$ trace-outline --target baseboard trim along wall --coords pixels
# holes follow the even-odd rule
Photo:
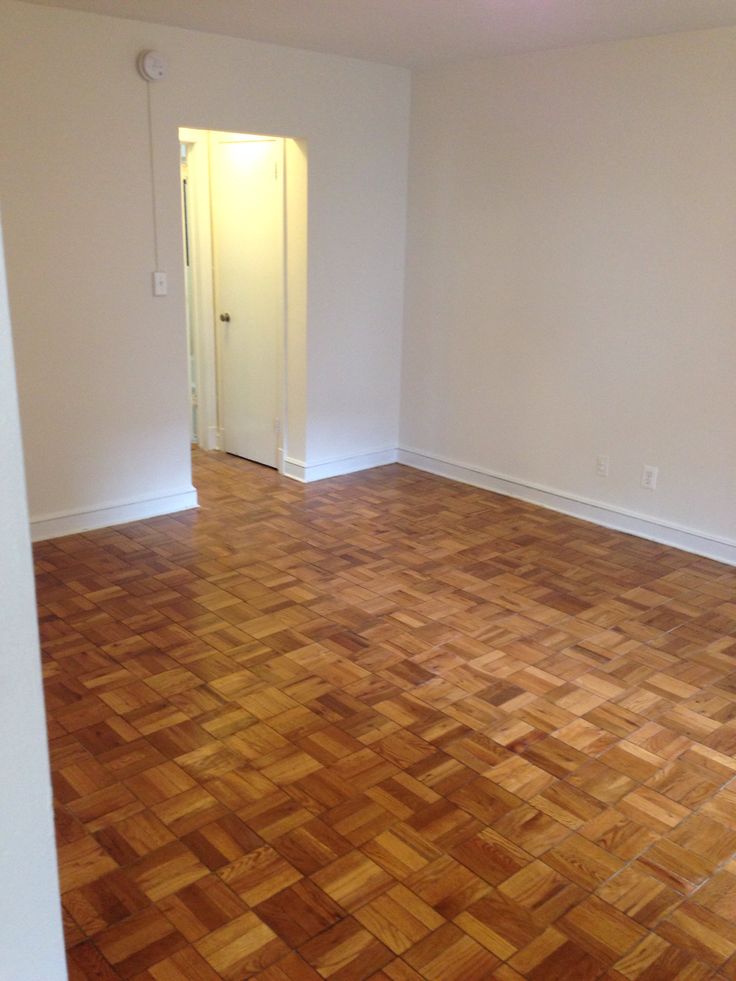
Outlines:
[[[396,462],[398,452],[397,448],[388,448],[354,456],[329,460],[314,464],[308,464],[304,461],[285,456],[283,462],[283,474],[300,482],[307,483],[331,477],[339,476]]]
[[[606,527],[732,565],[736,565],[736,541],[712,536],[699,531],[600,502],[579,497],[551,488],[522,481],[481,468],[406,448],[399,448],[397,456],[398,462],[410,467],[525,501]]]
[[[482,468],[407,448],[392,448],[311,464],[286,456],[283,461],[283,474],[304,484],[398,462],[409,467],[541,506],[568,515],[731,565],[736,566],[736,541],[717,537],[686,527],[544,486],[523,481]],[[36,517],[31,519],[31,539],[35,542],[178,512],[198,507],[197,491],[191,488],[160,497],[108,504],[89,510],[77,510]]]
[[[106,504],[89,510],[74,510],[31,518],[31,539],[35,542],[117,525],[148,518],[170,514],[198,507],[197,491],[191,487],[185,490],[158,497]]]

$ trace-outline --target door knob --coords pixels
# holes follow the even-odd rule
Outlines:
[[[222,322],[229,323],[231,319],[229,313],[221,313],[219,317],[220,321]]]

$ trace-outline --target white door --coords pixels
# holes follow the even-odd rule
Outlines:
[[[278,467],[279,420],[284,309],[283,152],[283,140],[214,132],[211,136],[211,182],[216,322],[219,331],[221,408],[224,450],[271,467]]]

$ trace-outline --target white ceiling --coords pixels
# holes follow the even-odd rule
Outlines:
[[[28,0],[34,2],[171,25],[411,67],[505,53],[726,26],[736,25],[736,0]]]

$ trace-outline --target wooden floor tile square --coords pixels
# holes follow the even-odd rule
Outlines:
[[[130,817],[117,822],[99,831],[95,836],[97,840],[120,865],[128,865],[152,851],[176,840],[174,835],[151,811],[143,810]]]
[[[197,783],[175,763],[169,761],[139,773],[125,781],[127,787],[148,807],[176,796],[195,787]]]
[[[472,872],[464,865],[446,854],[439,858],[405,880],[405,885],[447,919],[451,919],[466,908],[473,902],[490,891],[490,886],[485,880]]]
[[[542,854],[565,839],[570,832],[570,828],[529,804],[516,809],[494,823],[494,829],[532,855],[537,856]]]
[[[531,799],[530,803],[538,809],[569,829],[575,830],[585,823],[591,821],[605,809],[605,805],[583,791],[573,787],[565,781],[559,781]]]
[[[701,813],[694,815],[681,823],[667,838],[671,842],[715,864],[719,863],[733,856],[736,851],[736,830],[724,825]]]
[[[487,828],[455,847],[451,853],[453,857],[490,884],[497,885],[509,878],[532,861],[531,855],[516,845],[509,839],[493,829]]]
[[[348,799],[322,812],[322,820],[354,846],[359,846],[372,839],[395,823],[395,816],[366,795],[361,794],[352,799]]]
[[[585,890],[542,861],[538,860],[526,866],[509,878],[499,886],[499,892],[517,905],[533,914],[535,921],[547,926],[562,916],[585,897]]]
[[[724,565],[395,464],[305,486],[230,455],[193,451],[200,509],[36,544],[38,595],[65,930],[71,981],[213,981],[315,981],[327,977],[345,981],[736,981],[736,571]]]
[[[151,852],[128,868],[126,874],[150,900],[155,902],[206,876],[209,870],[198,861],[197,857],[180,841],[173,841]]]
[[[713,968],[686,951],[670,944],[654,934],[649,934],[614,965],[615,970],[628,981],[653,981],[669,979],[673,981],[704,981],[713,977]]]
[[[572,881],[588,889],[593,889],[621,869],[625,862],[574,832],[562,843],[545,854],[544,861]]]
[[[271,840],[271,844],[281,855],[304,875],[310,875],[352,850],[352,844],[319,818],[314,818]]]
[[[697,888],[714,870],[718,862],[717,857],[708,859],[675,843],[668,838],[657,840],[639,859],[639,865],[681,893],[688,894]]]
[[[156,804],[150,810],[176,835],[184,835],[214,821],[226,813],[226,808],[210,794],[200,786],[196,786],[191,789]]]
[[[643,852],[654,842],[658,840],[658,835],[648,827],[642,825],[630,818],[614,807],[602,811],[579,828],[579,834],[620,858],[626,860],[631,860]]]
[[[624,913],[594,895],[581,903],[567,913],[558,921],[557,928],[564,933],[581,948],[605,963],[612,964],[631,948],[646,936],[647,931]]]
[[[682,902],[682,895],[664,881],[651,875],[643,866],[634,864],[627,867],[603,884],[597,891],[597,895],[618,910],[637,922],[651,929],[661,919]]]
[[[137,913],[118,924],[111,926],[95,938],[96,946],[108,962],[123,978],[129,978],[169,956],[186,945],[186,940],[161,912],[153,906]]]
[[[263,969],[282,957],[288,952],[288,948],[254,912],[247,912],[210,933],[195,944],[197,950],[218,975],[226,981],[237,981],[254,974]]]
[[[528,981],[563,981],[574,977],[576,981],[593,981],[602,977],[605,969],[603,962],[581,948],[555,928],[550,927],[510,959],[509,965]]]
[[[492,781],[515,795],[527,800],[542,792],[553,784],[555,778],[543,769],[519,757],[513,757],[487,770],[484,774]]]
[[[636,787],[636,780],[596,759],[587,762],[568,778],[568,783],[604,804],[609,805],[616,803],[619,799]]]
[[[402,772],[368,789],[366,795],[384,808],[388,812],[403,820],[410,817],[419,810],[439,800],[440,796],[437,792],[408,772]],[[419,772],[423,777],[425,772],[420,770]]]
[[[220,869],[218,873],[226,884],[247,902],[249,906],[254,906],[297,881],[303,876],[270,846],[264,845],[244,855],[228,865]]]
[[[533,911],[498,890],[491,890],[488,894],[470,906],[454,918],[455,924],[501,960],[506,960],[527,944],[544,930],[543,921],[535,916]]]
[[[641,786],[635,789],[620,800],[618,804],[618,809],[627,816],[658,833],[665,833],[674,828],[690,814],[689,810],[680,804],[649,788]]]
[[[407,950],[429,933],[443,925],[445,921],[435,910],[403,885],[397,885],[362,907],[354,913],[355,919],[397,955]]]
[[[720,787],[722,780],[695,766],[676,759],[662,767],[651,775],[646,783],[658,792],[688,808],[696,808],[708,800]]]
[[[178,891],[168,895],[158,902],[158,906],[169,920],[190,943],[198,940],[246,912],[245,904],[216,875],[210,875],[185,886]]]
[[[699,905],[689,902],[675,909],[656,929],[657,935],[687,950],[705,962],[717,967],[736,953],[736,925]]]
[[[63,897],[63,905],[65,912],[81,930],[80,940],[87,936],[91,936],[149,906],[149,899],[131,879],[121,870],[115,870],[106,874],[83,886],[66,892]]]
[[[431,981],[485,981],[500,962],[496,957],[456,926],[448,923],[434,932],[418,943],[402,956],[423,977]]]
[[[351,917],[347,917],[306,943],[300,948],[300,952],[305,961],[313,967],[322,978],[337,978],[352,981],[365,981],[393,959],[392,952]]]
[[[253,976],[254,981],[320,981],[321,977],[297,952],[292,951],[283,958],[275,962],[268,967]]]
[[[362,846],[362,851],[395,879],[403,879],[410,875],[441,856],[442,851],[407,825],[398,823],[393,826]]]
[[[461,808],[456,807],[448,801],[442,799],[416,812],[406,823],[408,826],[418,832],[421,837],[430,841],[439,849],[450,850],[455,844],[464,840],[481,827],[481,823]]]
[[[381,867],[361,852],[354,850],[314,874],[311,879],[336,902],[345,909],[351,912],[382,893],[394,883],[394,879]]]
[[[727,787],[716,794],[701,807],[699,813],[704,816],[709,817],[732,830],[736,830],[736,787]]]
[[[692,898],[693,902],[730,921],[736,922],[736,874],[724,870],[717,873],[694,894]]]
[[[59,872],[62,895],[69,890],[75,889],[93,882],[117,867],[118,863],[104,850],[92,836],[87,835],[58,848]]]
[[[468,812],[485,824],[492,824],[497,820],[522,805],[523,801],[518,797],[489,780],[483,777],[477,777],[448,793],[449,799],[459,807]]]
[[[235,814],[226,814],[220,819],[182,836],[182,840],[201,863],[211,870],[217,870],[249,852],[264,845],[264,841]]]
[[[312,881],[308,879],[302,879],[291,886],[272,896],[256,906],[255,910],[261,919],[292,948],[297,948],[313,937],[335,924],[345,916],[344,910]]]
[[[84,942],[76,945],[67,950],[67,965],[69,981],[89,981],[93,979],[97,981],[119,981],[121,975],[111,967],[107,960],[92,942]]]
[[[67,806],[70,813],[83,823],[87,830],[93,833],[101,830],[143,810],[143,805],[128,788],[121,784],[113,784],[86,796],[69,802]]]
[[[134,981],[218,981],[220,975],[216,973],[193,947],[189,946],[182,949],[154,965],[137,977]]]

